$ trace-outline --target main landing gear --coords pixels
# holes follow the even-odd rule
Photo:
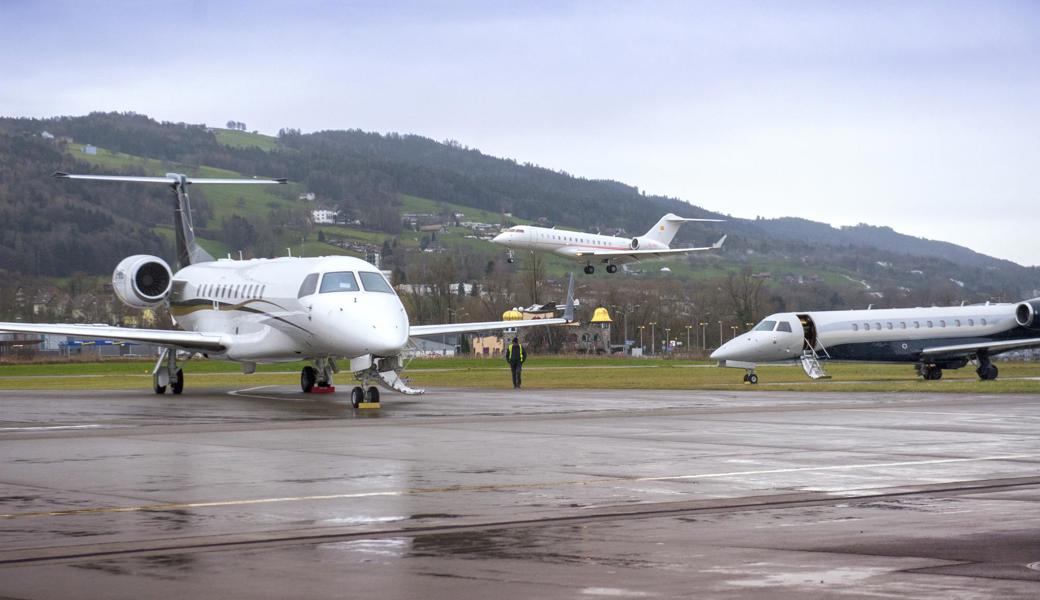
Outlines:
[[[164,348],[161,353],[157,362],[153,370],[153,389],[156,394],[165,394],[168,386],[173,394],[179,395],[183,392],[184,382],[184,377],[183,370],[177,365],[177,351],[168,348]]]
[[[942,369],[936,365],[932,364],[919,364],[917,368],[919,374],[923,379],[933,381],[942,379]]]
[[[980,351],[977,356],[977,359],[979,364],[976,370],[976,372],[980,380],[996,380],[999,372],[998,369],[989,359],[988,352]]]
[[[747,384],[754,385],[758,383],[758,377],[754,370],[755,369],[747,369],[743,377],[743,382]]]
[[[301,388],[304,393],[324,393],[333,392],[335,389],[333,385],[333,374],[338,372],[338,368],[333,359],[329,358],[314,359],[314,366],[306,366],[301,371]]]
[[[590,275],[595,272],[595,267],[591,263],[587,263],[583,270],[585,274]],[[605,268],[607,273],[611,274],[616,273],[618,269],[617,265],[608,263]]]

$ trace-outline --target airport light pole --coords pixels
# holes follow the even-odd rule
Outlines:
[[[719,345],[720,347],[723,343],[723,324],[722,320],[718,320],[719,330]]]
[[[651,334],[651,354],[656,354],[655,339],[655,330],[656,322],[652,322],[648,324],[651,326],[652,333]]]
[[[701,330],[702,351],[706,351],[706,328],[707,322],[700,322]]]
[[[638,326],[637,329],[639,330],[640,346],[641,350],[645,349],[644,348],[643,341],[643,330],[646,328],[643,326]]]
[[[735,326],[731,326],[732,335],[731,339],[735,339],[735,337],[736,333],[739,328],[740,327],[733,325]]]
[[[687,345],[686,349],[688,354],[692,352],[692,348],[690,340],[690,335],[692,327],[692,325],[686,325],[685,327],[687,331]]]
[[[666,350],[671,347],[670,346],[670,328],[665,328],[666,340],[665,348]]]

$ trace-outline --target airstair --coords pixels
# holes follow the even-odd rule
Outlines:
[[[819,360],[819,356],[812,347],[806,344],[803,349],[800,359],[801,364],[804,371],[811,379],[829,379],[831,376],[826,373]]]

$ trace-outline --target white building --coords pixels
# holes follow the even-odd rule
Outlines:
[[[338,211],[326,209],[311,210],[312,216],[312,222],[315,224],[335,224]]]

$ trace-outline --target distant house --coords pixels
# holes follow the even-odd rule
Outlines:
[[[82,153],[89,155],[97,155],[97,147],[87,144],[82,147]]]
[[[312,220],[313,224],[335,224],[338,215],[338,211],[326,209],[311,210]]]
[[[42,137],[41,138],[49,140],[54,140],[55,136],[47,131],[42,131],[40,135]]]
[[[307,192],[299,195],[298,199],[302,201],[307,201],[311,202],[315,201],[316,197],[315,193],[311,192]]]

